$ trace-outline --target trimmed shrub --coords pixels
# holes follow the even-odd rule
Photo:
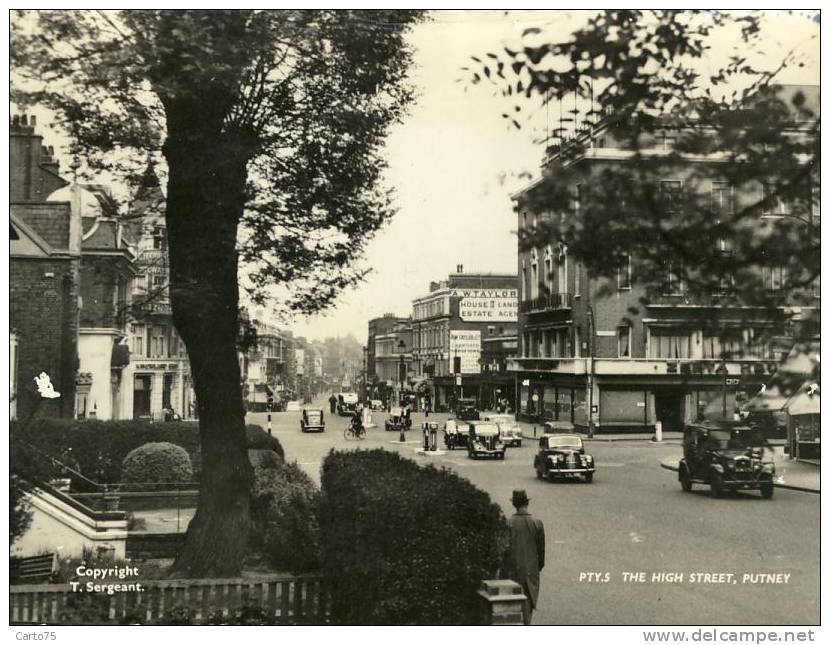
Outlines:
[[[251,503],[252,515],[251,546],[267,560],[270,566],[277,570],[296,574],[319,569],[320,544],[318,514],[320,491],[309,476],[295,463],[260,459],[254,461],[254,478]]]
[[[395,453],[382,450],[331,452],[323,463],[320,526],[322,550],[322,570],[331,594],[333,621],[343,624],[476,624],[479,617],[478,588],[482,579],[494,578],[509,540],[505,518],[488,494],[446,469],[423,467]]]
[[[121,477],[123,482],[129,483],[148,482],[146,483],[183,482],[191,481],[193,473],[190,459],[187,452],[179,446],[168,442],[158,442],[145,444],[131,451],[123,461]]]
[[[25,441],[50,456],[59,459],[66,448],[71,447],[79,463],[81,472],[91,479],[108,483],[120,482],[121,478],[121,464],[130,451],[146,443],[169,442],[182,447],[188,452],[194,472],[194,479],[198,479],[201,468],[200,444],[198,422],[187,421],[155,423],[145,420],[125,420],[113,421],[54,419],[34,419],[25,431]],[[278,440],[270,436],[259,425],[246,425],[247,448],[262,448],[272,450],[284,457],[284,451]],[[73,489],[82,491],[87,489],[82,482],[73,482]],[[11,422],[12,431],[20,427],[20,422]],[[100,453],[103,457],[102,461],[97,460]]]

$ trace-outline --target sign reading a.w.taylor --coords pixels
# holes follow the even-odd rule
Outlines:
[[[515,322],[517,318],[517,289],[507,288],[495,288],[491,289],[452,289],[449,296],[459,298],[459,315],[462,320],[469,321],[494,322]]]

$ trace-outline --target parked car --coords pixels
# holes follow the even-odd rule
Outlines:
[[[538,452],[534,459],[534,467],[537,478],[552,480],[561,477],[580,477],[587,483],[592,482],[596,467],[594,459],[590,454],[586,454],[582,440],[580,436],[571,434],[545,434],[539,440]]]
[[[694,484],[709,484],[712,497],[721,497],[725,491],[741,489],[759,490],[763,498],[769,499],[773,496],[775,468],[769,444],[765,437],[762,429],[748,426],[738,422],[721,421],[687,425],[684,430],[683,457],[679,462],[678,478],[684,491],[691,491]]]
[[[456,403],[454,414],[456,419],[468,421],[476,420],[480,420],[480,414],[477,408],[477,404],[476,399],[470,398],[460,398]]]
[[[498,459],[504,459],[505,453],[505,445],[501,439],[499,427],[496,423],[484,422],[469,423],[468,456],[474,459],[485,456],[494,457]]]
[[[506,446],[514,446],[521,447],[523,438],[521,428],[512,414],[486,414],[483,420],[495,423],[499,426],[502,440]]]
[[[385,430],[390,431],[399,431],[408,429],[407,422],[404,409],[400,407],[393,407],[390,411],[390,415],[385,422]]]
[[[466,422],[460,421],[454,418],[450,418],[445,423],[443,434],[444,443],[447,450],[452,450],[457,447],[466,448],[469,442],[470,425]]]
[[[301,415],[300,426],[302,432],[325,432],[325,427],[324,414],[322,408],[304,408]]]

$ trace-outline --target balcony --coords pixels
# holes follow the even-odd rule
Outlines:
[[[544,311],[561,310],[570,309],[572,306],[572,295],[569,293],[554,293],[537,297],[532,299],[519,302],[518,308],[520,313],[531,313]]]

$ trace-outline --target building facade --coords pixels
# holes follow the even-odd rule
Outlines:
[[[130,363],[122,372],[121,418],[143,418],[163,420],[167,410],[172,410],[183,419],[195,418],[197,412],[187,351],[173,324],[169,293],[169,265],[164,207],[165,199],[153,167],[148,165],[129,210],[129,232],[136,245],[135,274],[131,291],[131,303],[128,309],[127,332],[130,354]]]
[[[81,249],[81,224],[78,209],[71,206],[72,194],[64,201],[49,201],[50,195],[69,184],[60,176],[53,150],[43,145],[43,137],[36,133],[36,118],[17,115],[10,122],[10,251],[9,274],[10,366],[10,418],[25,419],[36,411],[43,416],[71,418],[75,411],[75,383],[78,370],[78,338],[79,284]],[[47,373],[60,397],[49,401],[41,401],[35,390],[34,377],[43,372]]]
[[[427,383],[432,403],[437,410],[451,407],[454,400],[461,397],[475,397],[481,405],[491,402],[496,390],[512,391],[514,385],[512,377],[504,370],[490,370],[495,354],[510,349],[510,342],[516,338],[517,303],[516,274],[464,273],[462,266],[458,266],[456,273],[450,274],[445,281],[431,283],[429,293],[412,301],[412,359],[414,375]],[[483,357],[483,347],[491,348],[491,355]]]
[[[569,421],[583,428],[591,423],[599,429],[652,428],[659,421],[664,429],[681,430],[684,424],[718,412],[730,418],[741,402],[754,395],[769,378],[793,343],[787,329],[773,328],[768,311],[721,307],[717,293],[706,299],[692,300],[684,283],[671,273],[670,261],[661,295],[643,300],[647,293],[637,285],[636,248],[616,272],[616,279],[598,278],[587,272],[579,259],[568,252],[566,240],[549,239],[547,244],[519,249],[519,356],[509,362],[516,377],[518,410],[529,418]],[[579,182],[596,181],[608,165],[629,163],[631,156],[607,120],[579,134],[577,154],[564,145],[545,160],[544,177],[516,195],[519,237],[553,217],[581,217],[580,183],[566,187],[574,197],[567,213],[540,209],[537,191],[545,190],[547,182],[573,181],[575,165],[579,167]],[[760,201],[765,186],[731,187],[715,163],[694,170],[709,177],[699,198],[710,201],[715,212],[732,213],[743,204]],[[673,208],[671,196],[686,190],[684,172],[674,171],[658,180],[666,218],[682,216]],[[782,288],[774,267],[767,267],[764,286],[771,290]],[[670,133],[652,147],[661,155],[676,137],[676,133]],[[707,160],[688,158],[688,169]]]

